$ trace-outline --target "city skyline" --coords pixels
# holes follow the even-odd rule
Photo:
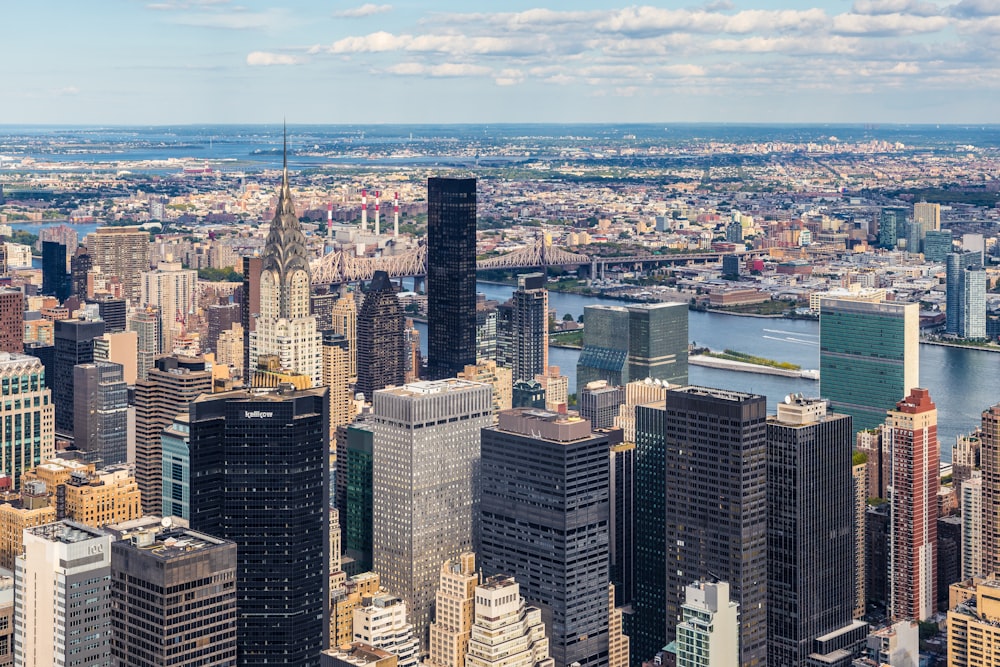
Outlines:
[[[0,123],[144,124],[265,122],[288,114],[301,123],[496,122],[833,122],[980,123],[993,120],[989,112],[1000,96],[999,56],[988,46],[1000,29],[1000,6],[985,0],[942,2],[910,0],[819,0],[807,6],[787,0],[716,1],[685,8],[616,5],[595,0],[575,3],[573,11],[522,1],[504,3],[505,11],[471,11],[457,2],[417,3],[303,2],[291,9],[256,0],[237,4],[228,0],[166,0],[91,7],[60,1],[59,21],[45,20],[31,4],[6,7],[6,19],[26,29],[13,32],[0,53],[23,64],[9,74],[10,103],[0,114]],[[290,111],[285,97],[261,94],[275,88],[309,94],[311,104]],[[358,103],[344,104],[353,90]]]

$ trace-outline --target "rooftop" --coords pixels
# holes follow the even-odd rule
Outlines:
[[[77,543],[105,536],[105,532],[95,528],[69,520],[65,520],[24,529],[32,534],[50,541],[71,544]]]

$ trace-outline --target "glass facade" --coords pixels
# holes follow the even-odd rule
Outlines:
[[[431,380],[454,377],[468,365],[476,364],[476,178],[429,178],[428,183],[428,212],[427,235],[428,268],[427,283],[428,307],[428,373]]]
[[[359,571],[366,572],[372,569],[373,517],[373,473],[372,452],[374,432],[368,429],[349,426],[347,430],[346,459],[344,463],[346,470],[346,507],[344,547],[346,554],[357,561]]]
[[[364,394],[366,400],[371,401],[375,391],[390,386],[401,386],[405,380],[404,355],[404,317],[402,307],[386,272],[377,270],[357,316],[357,365],[358,377],[356,391]]]

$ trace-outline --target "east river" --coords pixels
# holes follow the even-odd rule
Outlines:
[[[938,430],[943,460],[950,461],[952,448],[957,435],[971,431],[980,423],[981,411],[1000,401],[1000,357],[999,353],[921,344],[920,349],[920,384],[929,389],[938,409]],[[819,325],[817,321],[745,317],[689,311],[689,341],[719,351],[728,348],[772,359],[794,363],[806,369],[819,369]],[[689,383],[767,395],[769,411],[775,412],[777,403],[790,393],[801,393],[806,396],[818,396],[820,382],[810,380],[706,368],[692,365],[689,369]],[[559,321],[567,312],[577,319],[587,304],[627,305],[617,300],[549,292],[549,306]],[[551,347],[549,364],[559,366],[570,382],[570,393],[576,392],[575,371],[579,350]],[[504,301],[510,297],[514,287],[489,283],[478,283],[478,290],[492,300]],[[426,353],[426,326],[419,324],[422,345]]]

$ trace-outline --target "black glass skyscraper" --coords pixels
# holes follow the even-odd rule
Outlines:
[[[67,260],[67,249],[64,244],[53,241],[42,241],[42,294],[54,296],[62,303],[69,297],[71,288],[70,277],[66,270]]]
[[[467,365],[476,364],[476,178],[429,178],[428,183],[428,225],[427,229],[428,269],[427,284],[428,306],[428,373],[430,380],[454,377]]]
[[[283,389],[268,393],[237,391],[205,395],[190,404],[190,523],[192,528],[237,543],[237,643],[239,665],[276,665],[317,666],[327,635],[329,490],[327,388],[303,390]]]
[[[371,401],[375,391],[390,386],[400,386],[405,382],[404,354],[404,320],[403,309],[386,272],[376,271],[357,316],[357,334],[358,378],[356,391],[364,394],[366,400]]]
[[[54,346],[53,401],[55,405],[55,429],[58,434],[72,437],[74,432],[74,366],[78,364],[92,363],[94,359],[94,339],[105,334],[105,323],[101,320],[90,321],[82,320],[56,320],[54,328]]]

